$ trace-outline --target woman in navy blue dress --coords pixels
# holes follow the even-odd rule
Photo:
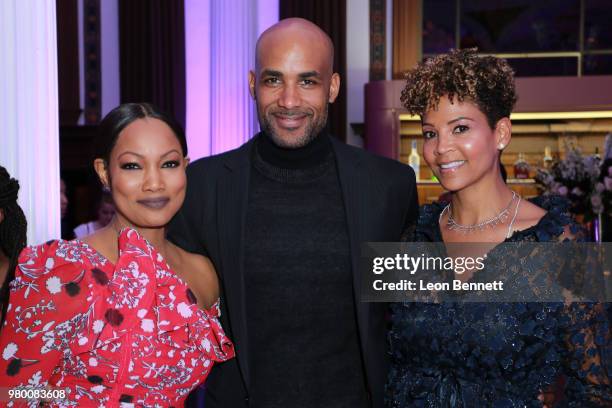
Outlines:
[[[560,404],[573,407],[612,406],[608,372],[610,365],[610,334],[606,303],[462,302],[457,298],[452,302],[422,303],[397,303],[392,306],[392,328],[390,334],[392,365],[387,386],[387,406],[395,407],[542,407],[545,394],[547,405]],[[423,156],[444,188],[451,192],[451,203],[426,205],[421,208],[417,225],[404,234],[407,241],[457,243],[489,243],[491,248],[484,269],[453,277],[465,282],[497,277],[508,277],[519,257],[511,245],[504,245],[504,250],[498,250],[497,244],[512,242],[557,242],[582,239],[580,231],[567,214],[564,200],[557,197],[543,197],[530,201],[523,199],[506,185],[499,171],[500,155],[511,139],[510,114],[516,101],[513,73],[506,61],[497,58],[478,56],[474,50],[456,50],[421,63],[408,74],[401,101],[409,112],[421,116],[424,141]],[[559,277],[574,270],[569,264],[541,267],[537,258],[529,259],[535,275],[546,273]],[[550,402],[547,392],[560,377],[565,378],[564,397]]]

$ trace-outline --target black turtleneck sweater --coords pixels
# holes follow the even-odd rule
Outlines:
[[[320,135],[307,146],[299,149],[278,148],[268,137],[262,134],[253,150],[245,235],[245,275],[250,377],[250,406],[259,408],[346,407],[359,408],[368,406],[358,336],[354,303],[352,274],[346,216],[331,143],[328,136]]]

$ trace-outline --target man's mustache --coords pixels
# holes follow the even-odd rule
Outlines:
[[[270,111],[270,114],[275,115],[287,117],[313,116],[313,113],[307,110],[293,110],[278,109]]]

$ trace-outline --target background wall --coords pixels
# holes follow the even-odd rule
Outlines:
[[[347,143],[358,146],[363,146],[363,138],[351,128],[351,123],[364,123],[364,85],[369,81],[370,59],[370,31],[364,28],[370,26],[370,0],[352,0],[347,2],[347,44],[346,48],[347,58],[347,66],[346,75],[343,79],[343,85],[346,89],[347,95],[347,116],[346,125]]]

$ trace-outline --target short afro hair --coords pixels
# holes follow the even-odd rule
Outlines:
[[[422,62],[406,74],[407,83],[401,94],[401,101],[404,107],[413,115],[423,116],[428,110],[437,108],[440,98],[446,95],[452,102],[456,96],[459,102],[469,101],[477,105],[487,118],[489,125],[493,129],[501,118],[510,116],[517,99],[514,80],[514,73],[506,60],[491,56],[479,56],[475,48],[470,49],[452,50],[447,54],[442,54]]]

